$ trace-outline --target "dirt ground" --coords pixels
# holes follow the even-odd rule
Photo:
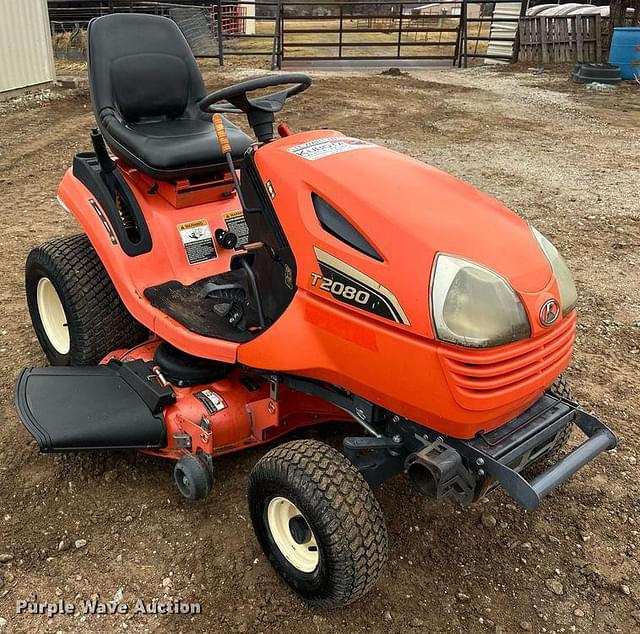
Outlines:
[[[544,232],[563,251],[576,278],[580,296],[578,340],[569,378],[582,404],[608,422],[618,434],[620,447],[583,470],[530,514],[518,508],[501,491],[467,510],[414,496],[404,476],[387,483],[378,492],[390,530],[390,560],[380,583],[364,600],[341,611],[321,612],[306,609],[275,576],[258,546],[249,523],[244,492],[247,475],[265,448],[217,460],[215,490],[205,503],[183,502],[172,482],[172,465],[131,452],[63,457],[42,456],[13,411],[13,383],[20,368],[46,363],[30,325],[23,292],[23,264],[30,248],[48,239],[79,230],[55,201],[56,186],[74,153],[88,149],[92,116],[86,95],[0,104],[0,189],[2,197],[0,232],[0,343],[2,423],[0,427],[0,631],[5,632],[389,632],[640,632],[640,487],[637,462],[640,449],[640,213],[638,182],[640,151],[640,86],[626,86],[601,94],[569,83],[566,76],[476,69],[464,71],[436,70],[395,77],[381,74],[317,75],[313,88],[288,104],[284,118],[293,129],[333,128],[392,147],[451,172],[501,200]],[[16,616],[15,602],[37,596],[41,602],[122,596],[124,601],[178,598],[203,604],[201,616]],[[208,85],[220,86],[222,74],[209,72]],[[248,72],[227,72],[224,81]],[[329,431],[306,432],[323,439]]]

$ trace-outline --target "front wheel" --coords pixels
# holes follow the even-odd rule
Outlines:
[[[342,607],[362,597],[380,577],[387,555],[387,530],[381,509],[371,489],[362,476],[344,456],[330,446],[315,440],[301,440],[284,444],[270,451],[259,461],[251,472],[248,488],[248,500],[253,525],[259,542],[275,569],[290,587],[309,605],[326,608]]]
[[[557,435],[553,443],[546,452],[541,455],[537,460],[527,467],[526,472],[527,476],[532,478],[543,472],[559,460],[569,441],[575,420],[575,415],[566,424]],[[564,376],[560,375],[548,389],[549,393],[555,396],[567,399],[571,401],[575,400],[572,392]]]
[[[550,452],[545,456],[545,460],[549,463],[557,460],[568,443],[572,431],[575,418],[571,418],[558,436],[554,445]],[[548,389],[552,395],[563,398],[571,401],[575,401],[572,391],[565,377],[561,374]]]

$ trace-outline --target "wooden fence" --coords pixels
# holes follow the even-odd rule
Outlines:
[[[551,17],[539,16],[522,18],[519,27],[519,36],[520,42],[519,61],[545,63],[582,62],[601,62],[602,53],[601,16],[597,15],[577,15],[565,17]]]

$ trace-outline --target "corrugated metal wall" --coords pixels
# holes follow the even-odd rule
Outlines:
[[[518,23],[516,20],[520,17],[522,9],[522,2],[514,2],[510,3],[496,3],[494,8],[490,34],[491,39],[488,44],[487,53],[492,55],[501,56],[508,58],[512,57],[515,37],[518,27]],[[506,61],[501,61],[494,59],[485,59],[485,64],[495,64],[506,63]],[[501,19],[515,20],[511,22],[501,22]],[[508,41],[502,41],[507,38],[511,39]]]
[[[49,26],[47,4],[46,0],[0,0],[0,93],[6,91],[55,80],[55,71]]]

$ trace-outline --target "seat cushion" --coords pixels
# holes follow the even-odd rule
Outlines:
[[[114,102],[125,120],[136,121],[143,117],[163,116],[178,117],[187,109],[189,92],[189,72],[184,60],[176,56],[159,53],[139,53],[132,55],[119,57],[112,62],[112,79]]]
[[[146,120],[130,123],[121,122],[114,114],[103,119],[103,133],[109,137],[109,143],[114,153],[143,171],[159,179],[173,179],[226,167],[226,160],[222,153],[213,125],[208,119],[194,119],[186,118],[176,119]],[[232,149],[232,155],[235,160],[241,158],[253,140],[229,121],[225,120],[225,127]]]
[[[198,104],[206,92],[197,63],[180,29],[170,18],[132,13],[122,13],[103,16],[90,21],[88,32],[89,83],[96,120],[105,140],[115,155],[157,179],[171,180],[225,168],[226,162],[217,139],[210,116],[200,111]],[[234,159],[241,159],[253,140],[229,121],[225,122]]]

